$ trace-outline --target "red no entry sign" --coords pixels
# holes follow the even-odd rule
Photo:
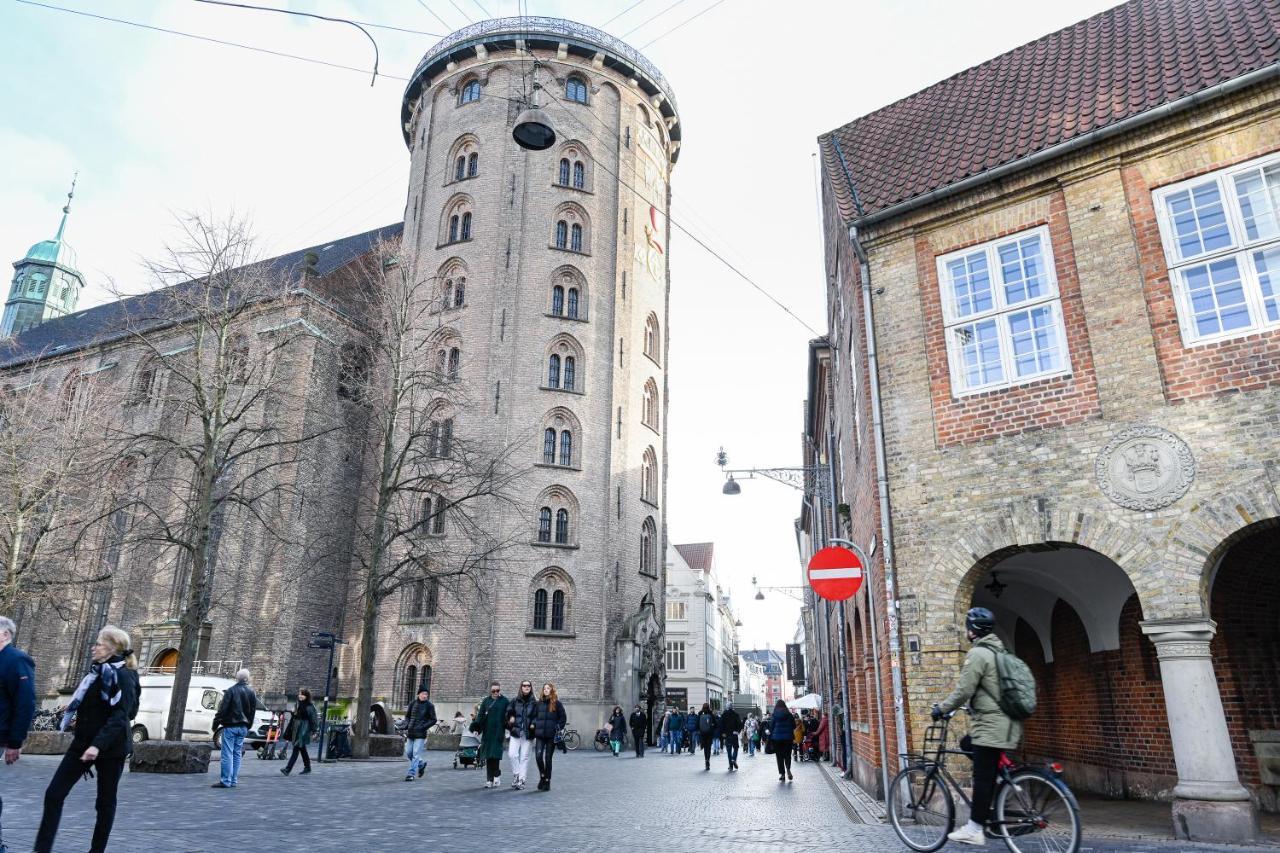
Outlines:
[[[864,570],[862,562],[854,552],[842,547],[827,547],[814,554],[809,563],[807,572],[809,582],[816,594],[825,599],[833,601],[843,601],[855,595],[862,585]]]

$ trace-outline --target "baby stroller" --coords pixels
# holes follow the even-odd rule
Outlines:
[[[806,733],[803,739],[801,752],[802,756],[802,760],[816,761],[820,761],[820,754],[818,746],[818,738],[816,732]]]
[[[481,739],[477,734],[468,731],[461,734],[459,747],[454,757],[453,766],[456,770],[460,763],[464,768],[469,768],[477,765],[478,750],[481,744]]]

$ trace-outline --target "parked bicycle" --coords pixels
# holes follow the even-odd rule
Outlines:
[[[564,728],[559,730],[556,737],[556,741],[563,744],[566,750],[577,750],[581,744],[581,738],[578,732],[575,730]]]
[[[54,708],[47,708],[38,710],[34,716],[30,728],[34,731],[57,731],[63,714],[65,709],[64,707],[58,707]]]
[[[593,742],[594,749],[597,751],[603,751],[610,749],[609,742],[609,728],[600,728],[596,733]]]
[[[987,837],[1004,841],[1011,853],[1078,853],[1081,841],[1081,824],[1077,800],[1061,777],[1061,765],[1054,763],[1044,766],[1018,764],[1002,753],[999,763],[992,818],[985,827]],[[967,809],[972,803],[944,765],[946,755],[972,756],[966,751],[946,748],[952,711],[925,731],[925,754],[907,756],[908,765],[891,781],[887,805],[891,824],[901,841],[913,850],[928,853],[942,849],[955,825],[956,809],[954,793],[959,795]],[[936,745],[932,758],[927,753]]]

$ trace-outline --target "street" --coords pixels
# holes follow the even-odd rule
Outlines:
[[[239,786],[232,791],[210,789],[215,770],[204,777],[127,774],[121,785],[120,809],[109,849],[115,853],[222,853],[228,849],[284,851],[368,851],[374,853],[427,850],[463,853],[501,849],[545,849],[555,851],[688,851],[692,853],[771,851],[848,851],[852,853],[904,850],[889,827],[853,823],[817,766],[797,763],[793,784],[778,784],[772,756],[741,757],[741,772],[726,773],[724,756],[713,757],[713,771],[702,771],[701,755],[669,757],[651,749],[643,760],[582,750],[557,757],[553,791],[536,793],[536,767],[528,791],[506,789],[486,792],[482,770],[452,770],[450,753],[430,752],[426,778],[406,784],[400,761],[345,762],[318,767],[311,776],[281,778],[282,763],[246,758]],[[39,821],[41,793],[58,759],[47,756],[24,756],[17,765],[0,770],[5,838],[13,851],[26,850]],[[93,786],[82,782],[69,798],[56,850],[79,853],[87,847],[92,824]],[[1126,841],[1085,843],[1084,851],[1235,853],[1254,848]]]

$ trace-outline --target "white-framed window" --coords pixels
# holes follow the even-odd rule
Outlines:
[[[681,601],[667,601],[667,620],[683,620],[687,619],[687,602]]]
[[[685,641],[668,641],[666,644],[666,667],[668,671],[684,671],[686,667],[685,656]]]
[[[1041,226],[936,258],[943,307],[947,352],[953,391],[957,396],[1018,385],[1042,378],[1069,373],[1071,369],[1048,227]]]
[[[1265,329],[1280,327],[1280,155],[1275,154],[1155,190],[1153,195],[1165,256],[1173,287],[1184,344],[1190,346],[1251,334]]]

